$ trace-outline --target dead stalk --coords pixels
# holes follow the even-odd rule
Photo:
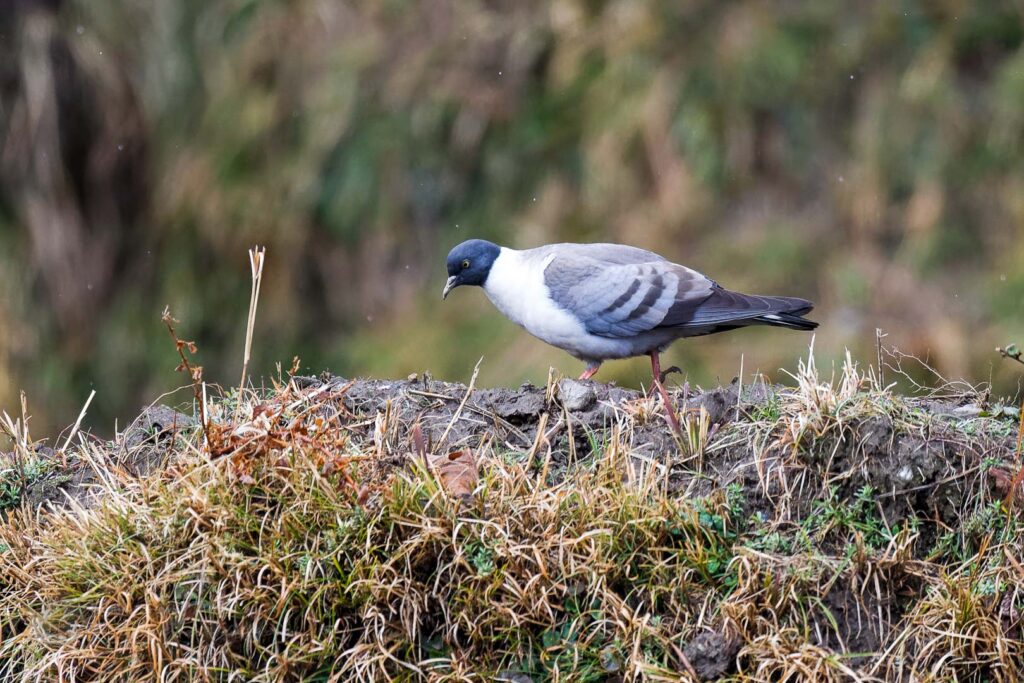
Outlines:
[[[239,385],[239,397],[245,389],[249,363],[250,363],[253,334],[265,260],[265,247],[256,247],[249,249],[249,256],[252,278],[250,300],[247,321],[242,373]]]
[[[176,370],[180,372],[185,372],[189,375],[192,386],[194,399],[198,407],[203,432],[206,443],[210,444],[209,426],[207,417],[205,391],[203,379],[203,366],[192,366],[185,351],[194,356],[197,352],[197,347],[194,341],[183,340],[178,338],[174,326],[178,321],[171,316],[169,307],[165,307],[161,318],[175,343],[175,347],[181,360]]]

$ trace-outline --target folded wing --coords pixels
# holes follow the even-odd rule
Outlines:
[[[812,330],[817,324],[799,317],[813,308],[811,302],[793,297],[752,296],[726,290],[696,271],[665,260],[649,252],[635,250],[626,258],[595,258],[596,254],[576,251],[556,254],[545,270],[545,282],[555,303],[578,318],[591,334],[615,338],[629,337],[660,328],[678,329],[680,336],[694,336],[754,324],[762,324]],[[656,260],[644,260],[642,254],[648,254]]]

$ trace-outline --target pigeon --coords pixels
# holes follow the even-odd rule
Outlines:
[[[716,333],[752,325],[767,325],[805,331],[816,329],[817,323],[802,317],[814,308],[811,301],[793,297],[748,295],[730,291],[699,272],[670,261],[653,252],[626,245],[606,243],[559,243],[519,251],[484,240],[472,239],[453,247],[447,258],[447,275],[443,299],[455,288],[466,285],[480,286],[499,312],[547,344],[563,349],[586,364],[580,380],[591,379],[605,360],[650,355],[654,381],[669,412],[670,422],[679,429],[664,387],[659,354],[677,339]]]

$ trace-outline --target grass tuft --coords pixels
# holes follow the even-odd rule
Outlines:
[[[1015,437],[995,428],[1004,417],[969,416],[976,429],[960,430],[959,416],[893,393],[848,359],[833,379],[823,379],[810,354],[788,388],[747,385],[755,394],[732,396],[724,420],[703,407],[687,415],[683,443],[671,439],[642,396],[624,396],[601,428],[551,402],[537,420],[490,417],[471,387],[397,383],[375,404],[355,397],[373,393],[361,382],[283,380],[267,391],[243,391],[208,403],[205,429],[189,427],[164,444],[168,458],[149,475],[130,474],[125,446],[82,439],[63,456],[94,473],[92,495],[49,506],[22,505],[0,487],[6,517],[0,523],[0,679],[9,680],[547,680],[878,680],[1014,681],[1024,673],[1024,574],[1020,514],[1005,507],[991,470],[1012,460]],[[471,456],[478,475],[471,493],[456,492],[430,462],[457,447]],[[442,420],[430,414],[441,403],[450,407]]]

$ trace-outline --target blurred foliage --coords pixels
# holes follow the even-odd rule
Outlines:
[[[149,3],[130,0],[17,0],[0,6],[0,405],[12,409],[24,387],[39,426],[71,422],[92,386],[99,391],[88,422],[103,429],[182,381],[158,314],[169,304],[185,337],[196,337],[209,378],[230,384],[240,370],[249,284],[247,246],[266,243],[269,257],[256,329],[253,369],[265,375],[297,354],[310,371],[397,376],[421,370],[464,381],[482,355],[481,383],[543,382],[550,364],[575,375],[581,364],[530,338],[499,317],[479,292],[462,290],[441,305],[444,255],[454,243],[474,235],[524,247],[557,240],[622,240],[706,271],[732,289],[812,297],[818,304],[818,355],[838,357],[845,345],[873,359],[874,329],[881,326],[900,350],[925,356],[944,373],[1016,387],[1004,368],[993,374],[993,346],[1024,337],[1024,56],[1021,5],[1007,0],[876,1],[638,0],[471,1],[185,0]],[[696,382],[728,381],[740,370],[790,368],[809,338],[763,328],[679,343],[669,354]],[[648,376],[643,360],[608,364],[599,377],[636,385]]]

